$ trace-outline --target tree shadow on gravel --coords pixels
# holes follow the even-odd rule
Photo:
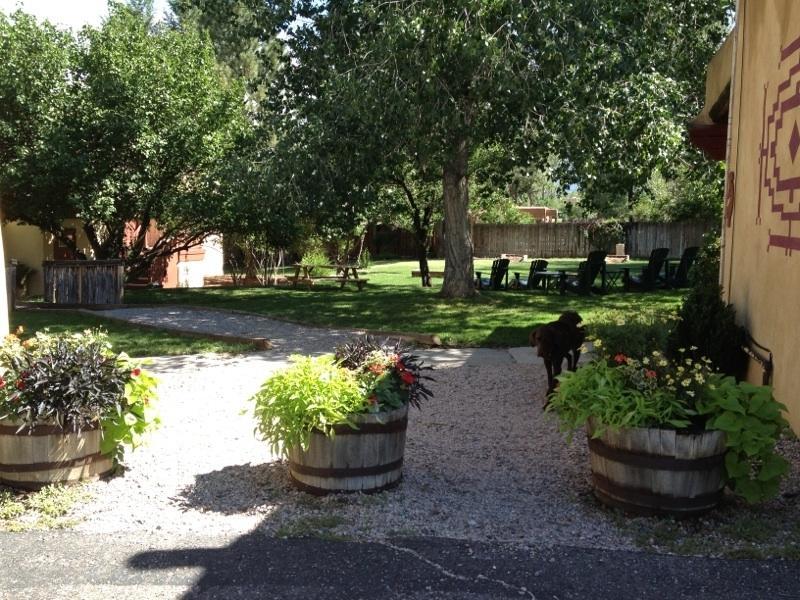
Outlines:
[[[281,462],[272,462],[255,465],[249,463],[225,467],[219,470],[197,475],[194,484],[186,487],[181,491],[178,501],[182,507],[206,511],[211,511],[229,515],[245,513],[255,508],[280,501],[285,501],[292,491],[286,466]]]

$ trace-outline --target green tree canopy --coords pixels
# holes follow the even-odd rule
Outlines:
[[[26,164],[3,190],[7,218],[18,219],[58,233],[63,215],[81,218],[95,258],[125,257],[130,271],[142,271],[157,257],[191,246],[215,230],[216,207],[207,191],[206,176],[247,127],[243,109],[243,87],[221,77],[210,42],[196,31],[179,31],[163,26],[153,26],[141,11],[119,4],[111,4],[109,16],[100,28],[84,28],[68,64],[62,59],[56,84],[65,89],[63,101],[53,108],[52,121]],[[153,219],[163,234],[156,244],[145,244],[147,226]],[[29,84],[22,80],[15,93],[26,97]],[[34,27],[26,17],[25,27]],[[40,31],[51,31],[45,24]]]

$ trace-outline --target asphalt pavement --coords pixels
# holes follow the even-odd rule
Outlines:
[[[377,542],[355,542],[313,538],[275,539],[255,531],[235,538],[168,538],[50,532],[18,534],[10,533],[0,535],[0,592],[7,599],[157,599],[164,598],[207,599],[259,598],[292,600],[331,599],[449,599],[479,600],[499,598],[621,600],[626,599],[782,600],[800,598],[800,563],[780,560],[762,561],[697,558],[567,547],[521,548],[495,543],[481,543],[435,538],[403,538]]]

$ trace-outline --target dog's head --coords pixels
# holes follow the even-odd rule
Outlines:
[[[565,323],[569,324],[573,327],[577,327],[582,321],[582,317],[578,313],[574,311],[565,311],[560,315],[558,320]]]

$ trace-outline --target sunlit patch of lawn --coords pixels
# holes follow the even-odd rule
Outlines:
[[[644,312],[671,313],[679,306],[683,292],[666,290],[647,293],[625,293],[617,291],[603,295],[578,296],[553,293],[513,291],[484,291],[472,299],[458,300],[444,299],[438,295],[441,279],[434,279],[434,288],[422,288],[418,278],[411,277],[411,271],[418,268],[416,261],[381,261],[372,265],[364,275],[370,281],[361,293],[354,288],[339,289],[338,285],[324,282],[311,288],[206,288],[159,290],[138,290],[125,296],[128,302],[179,304],[242,310],[315,325],[345,328],[361,328],[380,331],[431,334],[439,336],[443,343],[462,346],[518,346],[527,344],[528,331],[536,325],[553,320],[564,310],[577,310],[588,325],[601,320],[618,319]],[[551,260],[550,269],[574,270],[580,260]],[[476,269],[489,274],[492,260],[476,260]],[[511,269],[527,275],[530,262],[512,264]],[[435,260],[430,263],[431,271],[444,270],[444,261]],[[632,268],[642,267],[644,262],[629,263]]]

